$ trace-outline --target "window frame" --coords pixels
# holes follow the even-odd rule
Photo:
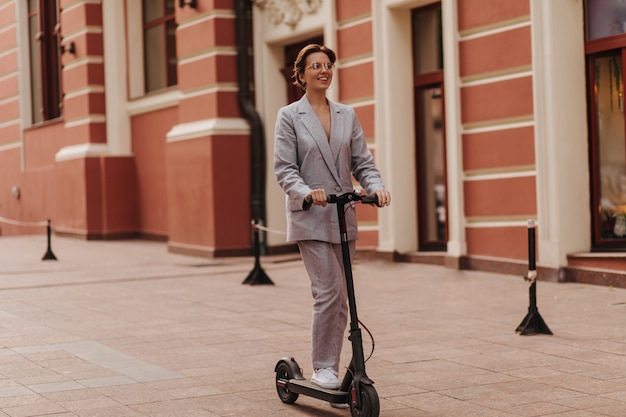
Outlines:
[[[151,0],[142,0],[141,5],[142,48],[143,50],[143,84],[144,94],[162,91],[178,84],[176,34],[172,37],[168,36],[168,31],[172,30],[176,31],[177,25],[175,14],[176,4],[175,0],[163,0],[162,16],[146,22],[146,4]],[[153,88],[149,85],[151,78],[149,74],[150,69],[147,64],[148,60],[148,53],[150,49],[147,44],[147,31],[163,26],[163,39],[162,39],[164,51],[161,70],[165,75],[165,85],[160,85]],[[171,2],[171,13],[168,15],[168,2]],[[173,28],[169,27],[173,24]]]
[[[622,68],[626,68],[626,48],[618,48],[587,55],[588,112],[589,128],[589,158],[590,180],[590,187],[592,222],[592,249],[596,250],[617,249],[626,249],[626,237],[622,238],[609,238],[603,237],[601,217],[599,213],[601,201],[601,165],[599,148],[600,144],[600,139],[598,135],[597,104],[595,100],[594,88],[595,84],[593,81],[596,77],[595,70],[595,60],[609,56],[614,55],[616,51],[620,51]],[[622,77],[622,84],[624,81],[624,71]],[[622,139],[626,142],[626,136]]]
[[[417,28],[414,23],[419,13],[439,10],[439,32],[438,41],[441,49],[437,51],[437,62],[436,69],[420,72],[417,67],[418,58],[414,56],[413,83],[414,98],[415,140],[415,153],[416,163],[415,172],[417,188],[416,192],[418,239],[418,251],[446,251],[449,237],[448,205],[447,150],[445,122],[445,87],[444,78],[442,33],[443,29],[441,17],[442,9],[441,1],[411,10],[412,39],[418,39]],[[429,210],[428,203],[432,201],[428,196],[429,192],[424,171],[428,167],[424,161],[430,156],[424,154],[427,139],[423,134],[421,122],[425,111],[421,101],[421,92],[438,87],[441,93],[441,107],[442,163],[444,192],[442,206],[436,206],[434,210]],[[443,210],[445,214],[445,220],[441,227],[437,224],[436,230],[438,235],[436,239],[431,239],[426,231],[430,230],[428,226],[432,219],[429,215],[437,214],[437,210]],[[412,51],[415,56],[419,51],[418,46],[412,45]],[[440,231],[443,236],[439,237]]]
[[[29,32],[29,58],[31,95],[31,124],[36,125],[60,118],[63,114],[62,71],[61,51],[60,8],[58,0],[34,0],[38,10],[33,11],[29,1],[26,9]],[[33,67],[36,63],[32,61],[33,45],[38,42],[39,56],[39,64],[37,68]],[[35,39],[32,39],[31,20],[32,16],[36,16],[37,27]],[[42,89],[33,88],[33,80],[35,76],[39,81]],[[34,106],[40,102],[40,108],[35,110]],[[35,100],[35,95],[39,95],[39,100]]]
[[[596,114],[598,104],[595,99],[594,89],[595,83],[595,60],[604,57],[617,53],[621,55],[622,68],[626,69],[626,33],[608,36],[587,41],[587,28],[585,28],[585,48],[588,120],[589,168],[589,177],[591,225],[591,232],[592,240],[591,245],[592,251],[621,250],[626,249],[626,238],[613,238],[603,237],[602,232],[603,226],[600,213],[601,185],[601,164],[599,150],[598,122]],[[589,21],[588,10],[585,3],[585,22]],[[622,84],[626,78],[626,71],[622,71]],[[623,111],[626,121],[626,107]],[[622,140],[626,141],[626,135]]]

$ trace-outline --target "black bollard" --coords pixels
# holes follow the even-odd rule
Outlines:
[[[42,260],[57,260],[56,256],[54,254],[51,249],[51,222],[49,218],[47,221],[47,250]]]
[[[551,335],[553,334],[544,321],[538,310],[536,296],[536,281],[537,277],[535,257],[535,224],[534,220],[528,220],[528,247],[529,269],[527,275],[523,278],[531,282],[529,289],[529,302],[528,313],[515,331],[523,335],[546,334]]]
[[[259,230],[257,226],[254,221],[252,221],[254,250],[255,262],[254,267],[242,284],[257,285],[272,285],[274,284],[269,277],[265,272],[261,266],[260,259],[260,247]]]

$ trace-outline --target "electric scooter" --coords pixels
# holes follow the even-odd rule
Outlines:
[[[361,330],[359,324],[356,307],[352,270],[346,228],[344,206],[355,201],[370,204],[377,204],[377,195],[362,196],[354,192],[339,195],[328,195],[328,202],[336,204],[340,228],[342,253],[347,287],[347,292],[350,316],[350,325],[349,338],[352,348],[352,360],[339,388],[335,390],[322,388],[314,384],[302,376],[301,368],[293,357],[284,357],[279,360],[275,368],[276,376],[276,387],[279,398],[283,403],[292,404],[297,400],[300,394],[337,404],[349,404],[352,417],[379,417],[380,404],[378,395],[373,385],[374,383],[366,374]],[[313,204],[308,200],[302,208],[306,210]]]

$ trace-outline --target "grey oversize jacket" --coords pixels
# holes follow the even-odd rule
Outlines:
[[[379,171],[375,166],[373,157],[368,147],[360,124],[352,107],[330,101],[331,125],[330,139],[328,140],[322,125],[305,95],[302,99],[280,109],[278,113],[275,129],[275,154],[274,169],[278,183],[287,195],[287,240],[291,242],[302,240],[317,240],[340,244],[340,236],[336,209],[333,204],[325,207],[313,205],[307,212],[302,209],[304,198],[314,189],[323,188],[328,195],[350,192],[354,189],[352,175],[368,194],[384,187]],[[346,206],[346,220],[348,240],[358,239],[355,208]]]

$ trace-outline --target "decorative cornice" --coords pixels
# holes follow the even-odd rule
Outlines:
[[[323,0],[255,0],[254,3],[260,9],[266,11],[269,19],[274,25],[278,25],[282,23],[292,28],[295,28],[304,14],[314,14],[320,7]]]
[[[248,135],[250,132],[250,127],[246,120],[241,118],[213,118],[175,125],[166,135],[166,142],[168,143],[188,140],[210,136],[218,135],[222,136],[231,135]]]

